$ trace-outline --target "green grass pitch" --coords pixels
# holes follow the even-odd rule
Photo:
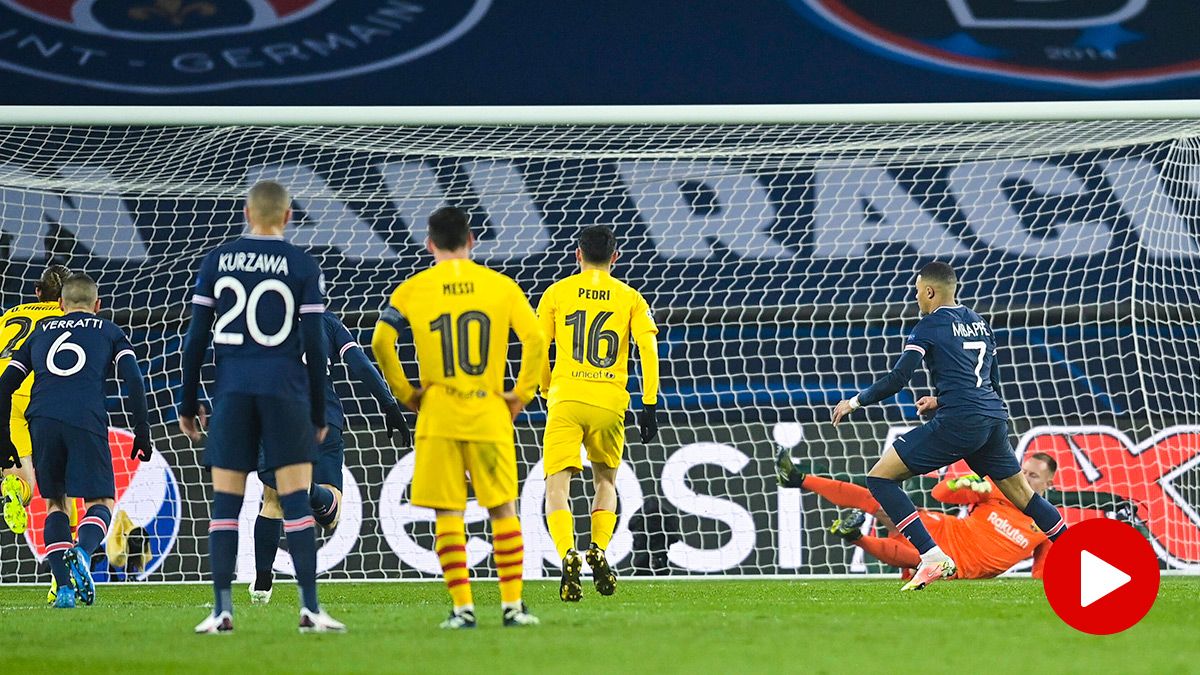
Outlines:
[[[475,582],[480,627],[473,632],[451,633],[436,629],[448,607],[446,593],[437,583],[324,584],[323,603],[351,629],[346,635],[297,635],[294,586],[280,584],[271,607],[250,607],[244,585],[235,587],[237,633],[231,636],[194,636],[190,628],[204,617],[211,592],[204,586],[100,586],[96,605],[66,612],[44,606],[44,588],[0,587],[0,663],[11,673],[168,673],[173,672],[410,673],[739,673],[766,672],[843,673],[1175,673],[1200,672],[1200,578],[1164,578],[1157,604],[1141,623],[1123,634],[1101,637],[1080,634],[1060,622],[1048,608],[1039,583],[1024,579],[948,582],[915,594],[899,594],[897,580],[725,581],[625,581],[611,599],[587,593],[580,604],[565,605],[557,600],[557,583],[528,583],[525,597],[544,624],[527,630],[501,627],[495,583]]]

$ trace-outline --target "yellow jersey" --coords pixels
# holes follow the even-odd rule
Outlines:
[[[0,373],[7,367],[13,354],[21,347],[32,332],[34,326],[44,318],[63,316],[58,301],[27,303],[13,307],[0,316]],[[34,378],[30,376],[25,379],[13,396],[12,416],[23,416],[28,403]]]
[[[410,325],[415,345],[423,394],[420,400],[416,436],[475,441],[512,440],[513,426],[509,410],[503,398],[510,330],[515,331],[522,344],[521,367],[513,390],[525,403],[533,398],[545,353],[545,339],[528,299],[517,284],[509,277],[466,259],[445,260],[401,283],[391,295],[389,306]],[[373,347],[389,384],[401,402],[411,402],[413,391],[404,374],[395,351],[395,333],[381,328],[389,325],[384,318],[377,327]]]
[[[643,404],[657,404],[658,370],[656,335],[658,331],[648,304],[639,292],[602,270],[586,270],[552,284],[543,295],[538,305],[538,317],[544,331],[557,346],[552,374],[548,365],[543,369],[541,387],[549,406],[564,400],[582,402],[622,413],[629,407],[628,366],[631,339],[637,344],[643,368]]]

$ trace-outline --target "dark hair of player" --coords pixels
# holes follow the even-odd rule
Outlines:
[[[919,274],[924,282],[949,288],[955,287],[957,279],[954,269],[948,264],[940,262],[933,262],[926,265],[920,270]]]
[[[83,273],[77,273],[70,276],[63,282],[61,299],[64,306],[77,307],[92,307],[98,298],[98,285],[91,277]]]
[[[428,235],[435,248],[444,251],[453,251],[458,250],[466,246],[470,235],[470,227],[468,214],[463,208],[448,206],[437,209],[431,214],[428,220]]]
[[[1031,455],[1030,457],[1044,462],[1050,470],[1051,474],[1055,474],[1057,471],[1057,462],[1053,457],[1046,453],[1042,452],[1038,452]]]
[[[270,180],[264,180],[255,184],[249,191],[246,204],[254,220],[267,225],[276,224],[282,221],[291,203],[291,198],[287,189],[280,183]]]
[[[39,299],[44,302],[53,302],[60,300],[63,283],[72,273],[65,265],[53,264],[46,268],[41,277],[35,284]]]
[[[616,248],[616,238],[611,228],[603,225],[592,225],[584,228],[579,234],[578,243],[584,261],[593,264],[604,264],[610,261]]]

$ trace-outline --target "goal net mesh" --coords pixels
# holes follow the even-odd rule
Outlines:
[[[1200,326],[1200,121],[1142,121],[775,125],[390,127],[0,127],[0,257],[4,308],[32,300],[32,283],[50,261],[89,272],[100,280],[105,313],[129,331],[149,378],[157,456],[146,464],[127,460],[127,418],[113,384],[111,402],[118,502],[100,580],[207,580],[208,477],[197,449],[178,435],[174,407],[191,284],[202,255],[243,231],[242,200],[249,185],[268,177],[285,182],[296,198],[290,240],[317,255],[328,280],[329,304],[365,346],[390,289],[431,262],[424,248],[425,218],[440,205],[468,208],[478,238],[475,259],[516,278],[534,302],[549,283],[573,272],[576,231],[594,223],[614,226],[621,246],[615,273],[647,296],[660,327],[662,433],[645,445],[632,427],[620,480],[619,526],[609,552],[621,575],[895,573],[827,532],[841,509],[804,490],[777,487],[772,457],[783,448],[807,471],[857,483],[894,435],[920,423],[913,401],[932,390],[923,372],[894,400],[858,412],[836,429],[828,423],[831,406],[886,373],[918,317],[911,288],[917,268],[933,260],[951,261],[959,271],[961,299],[994,325],[1015,453],[1053,455],[1060,466],[1050,495],[1069,520],[1136,514],[1166,567],[1200,572]],[[431,512],[408,504],[413,452],[387,442],[376,403],[337,364],[331,369],[347,411],[344,512],[337,530],[320,536],[323,579],[423,578],[438,575]],[[544,523],[540,436],[546,410],[538,401],[517,421],[527,578],[555,576],[558,562]],[[47,582],[40,531],[45,509],[35,499],[29,534],[0,533],[0,582]],[[467,514],[473,575],[493,576],[485,512],[472,502]],[[240,579],[253,572],[252,527],[259,491],[252,478],[241,522]],[[572,501],[583,546],[587,544],[589,484],[576,480]],[[928,497],[933,476],[906,484],[918,504],[938,508]],[[411,349],[400,350],[412,380],[417,376]],[[281,550],[275,567],[290,573],[290,558]],[[631,389],[641,390],[640,369],[632,368]]]

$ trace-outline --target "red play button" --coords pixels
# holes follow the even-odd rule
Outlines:
[[[1160,580],[1158,559],[1148,542],[1136,529],[1124,523],[1108,519],[1091,519],[1071,527],[1053,544],[1047,557],[1044,573],[1044,590],[1054,612],[1067,624],[1083,632],[1100,635],[1120,632],[1136,624],[1148,612],[1157,596]]]

